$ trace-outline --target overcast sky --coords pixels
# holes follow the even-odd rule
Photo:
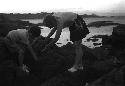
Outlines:
[[[0,13],[39,13],[45,11],[73,11],[77,12],[82,11],[87,11],[85,10],[100,12],[125,12],[125,0],[0,0]]]

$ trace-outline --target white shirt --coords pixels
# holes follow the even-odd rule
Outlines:
[[[9,32],[7,36],[10,38],[11,38],[12,41],[16,42],[20,42],[25,44],[29,44],[28,35],[27,30],[25,29],[16,29],[18,30],[13,30]]]
[[[64,29],[66,27],[62,25],[64,25],[64,23],[72,21],[77,18],[77,14],[76,13],[68,12],[56,12],[58,13],[54,13],[53,16],[55,16],[56,20],[57,18],[58,23],[57,27],[61,28],[60,27],[61,25]]]

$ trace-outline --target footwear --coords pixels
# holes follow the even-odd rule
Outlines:
[[[78,68],[79,70],[83,70],[84,69],[83,66],[79,66]]]
[[[85,68],[81,65],[77,65],[79,66],[73,66],[72,68],[68,69],[68,71],[73,72],[77,71],[78,70],[83,70]]]
[[[29,73],[29,69],[28,71],[29,68],[25,65],[23,65],[22,68],[23,71],[27,73]]]
[[[85,69],[84,68],[82,64],[78,64],[80,65],[76,66],[77,69],[81,70]]]
[[[71,68],[67,70],[70,72],[76,72],[78,70],[74,67]]]
[[[29,68],[25,65],[21,65],[23,66],[17,67],[16,74],[16,76],[20,76],[18,77],[22,76],[26,76],[30,74]]]

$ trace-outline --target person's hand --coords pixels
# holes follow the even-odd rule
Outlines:
[[[49,46],[45,46],[45,48],[40,52],[44,53],[48,52],[49,48]]]

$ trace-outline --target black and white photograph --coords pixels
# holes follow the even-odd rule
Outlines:
[[[125,0],[0,0],[0,86],[125,86]]]

